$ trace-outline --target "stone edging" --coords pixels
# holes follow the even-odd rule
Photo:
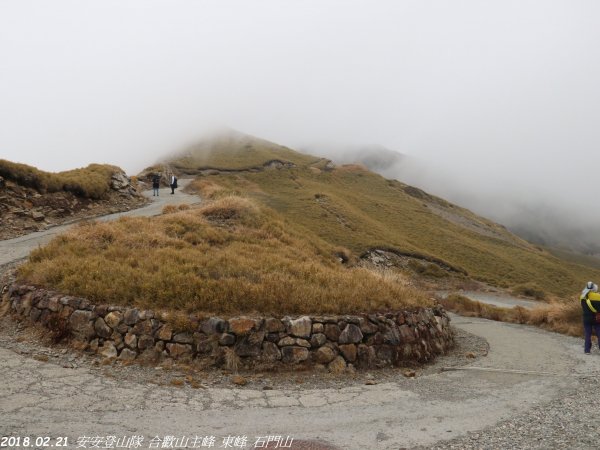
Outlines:
[[[351,365],[361,369],[379,368],[410,362],[425,362],[453,347],[454,339],[446,312],[440,307],[362,315],[327,315],[277,318],[273,317],[238,317],[225,320],[217,317],[200,320],[191,318],[187,331],[178,331],[170,324],[151,311],[117,306],[93,305],[87,300],[25,285],[12,284],[7,293],[13,313],[22,318],[39,323],[57,333],[69,336],[73,344],[80,349],[123,360],[148,359],[155,361],[171,359],[197,362],[204,366],[253,368],[262,369],[300,364],[309,366],[326,365],[332,371],[340,371]]]

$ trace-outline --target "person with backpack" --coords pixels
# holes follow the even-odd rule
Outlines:
[[[600,349],[600,293],[598,293],[598,285],[590,281],[586,285],[581,294],[580,298],[583,314],[584,336],[585,336],[584,347],[585,354],[590,354],[592,345],[591,337],[592,335],[592,328],[598,340],[598,344]]]
[[[154,196],[159,196],[160,180],[160,175],[158,174],[154,174],[152,179],[153,195]]]
[[[178,187],[177,184],[177,177],[173,174],[171,174],[170,181],[170,186],[172,191],[171,194],[174,194],[174,190]]]

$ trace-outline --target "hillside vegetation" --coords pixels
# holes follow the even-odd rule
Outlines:
[[[13,181],[23,186],[35,189],[41,193],[50,193],[63,191],[70,192],[81,197],[96,199],[102,198],[109,192],[111,184],[111,178],[114,173],[122,171],[117,167],[108,165],[92,164],[86,167],[57,173],[46,172],[31,166],[0,159],[0,177]]]
[[[326,170],[322,160],[297,153],[283,147],[279,153],[274,143],[268,146],[269,155],[285,162],[291,151],[294,157],[294,167],[284,167],[279,170],[235,171],[240,165],[236,160],[225,166],[228,157],[222,156],[221,167],[228,170],[208,177],[201,177],[196,186],[205,195],[212,195],[216,189],[245,195],[279,212],[287,221],[303,228],[307,236],[315,235],[331,245],[347,247],[356,257],[371,249],[390,249],[398,253],[441,263],[444,267],[467,274],[474,279],[503,287],[512,287],[528,284],[551,293],[563,296],[578,290],[587,279],[599,279],[600,273],[597,269],[562,260],[508,232],[505,228],[457,206],[400,182],[386,179],[358,165],[348,165]],[[194,169],[194,158],[203,158],[201,150],[197,155],[192,152],[187,159],[172,162],[192,173]],[[244,155],[244,147],[238,138],[228,150],[229,155]],[[260,153],[262,140],[252,141],[254,149]],[[313,165],[310,160],[319,162]]]
[[[202,170],[208,169],[227,170],[241,170],[260,169],[270,162],[277,161],[287,162],[293,165],[305,165],[313,163],[320,159],[311,156],[302,154],[285,147],[240,133],[232,131],[217,137],[199,142],[180,154],[172,158],[168,162],[169,166],[177,172],[187,174],[195,174]]]
[[[133,305],[144,308],[177,310],[197,313],[234,315],[253,312],[293,314],[308,313],[347,313],[431,305],[431,301],[420,293],[361,268],[348,268],[341,264],[339,254],[346,251],[298,228],[256,201],[233,195],[225,195],[196,209],[168,207],[162,216],[154,218],[123,218],[116,222],[83,224],[56,238],[47,246],[33,252],[28,262],[20,268],[20,278],[24,281],[57,289],[65,293],[85,297],[97,303]]]

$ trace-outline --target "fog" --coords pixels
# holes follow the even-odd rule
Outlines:
[[[227,126],[295,148],[315,147],[334,157],[343,153],[342,148],[371,148],[379,145],[408,155],[407,162],[398,169],[398,177],[514,226],[519,220],[538,225],[588,229],[600,221],[595,175],[600,165],[600,114],[599,3],[588,1],[354,1],[348,0],[260,1],[52,1],[3,0],[0,4],[0,157],[58,171],[101,161],[120,165],[132,174],[216,126]]]

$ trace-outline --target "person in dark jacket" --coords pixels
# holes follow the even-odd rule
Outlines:
[[[591,337],[593,329],[598,340],[598,344],[600,349],[600,321],[597,319],[600,318],[600,293],[598,293],[598,286],[590,281],[583,290],[580,297],[583,315],[583,322],[585,337],[584,350],[585,354],[590,354],[592,345]]]
[[[160,176],[159,174],[155,174],[153,177],[152,181],[153,191],[153,196],[159,196],[160,180]]]

